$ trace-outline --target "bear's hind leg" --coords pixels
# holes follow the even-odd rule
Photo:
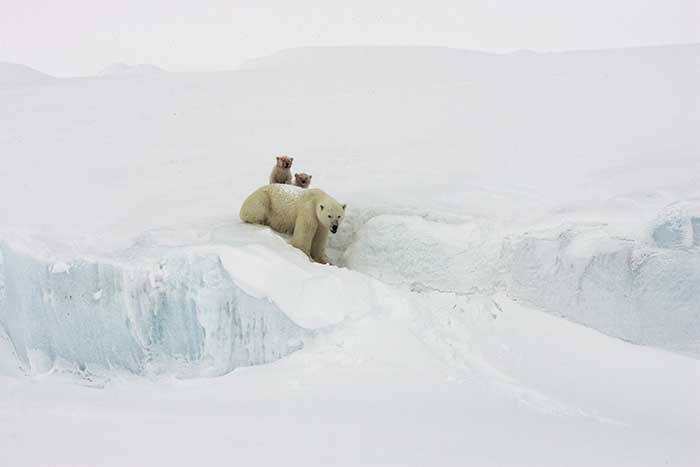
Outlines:
[[[240,210],[240,219],[246,223],[266,225],[270,206],[270,202],[268,194],[264,192],[259,191],[250,195],[244,202]]]

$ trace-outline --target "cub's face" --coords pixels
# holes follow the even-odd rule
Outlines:
[[[296,174],[295,175],[295,185],[304,188],[308,188],[310,185],[312,176],[308,174],[304,173],[298,173]]]
[[[346,205],[339,205],[333,202],[322,202],[317,205],[317,217],[320,223],[327,228],[334,234],[337,233],[338,229],[344,218]]]
[[[290,169],[292,166],[293,160],[293,156],[292,158],[285,156],[280,156],[276,158],[277,162],[276,163],[277,167],[284,169]]]

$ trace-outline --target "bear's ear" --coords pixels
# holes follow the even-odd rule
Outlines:
[[[345,204],[343,204],[342,207],[343,210],[345,210],[347,205]]]
[[[310,181],[312,179],[312,175],[309,175],[308,178]]]
[[[320,204],[322,205],[319,205],[320,209],[323,210],[324,210],[324,205]]]
[[[288,159],[290,160],[289,161],[291,162],[295,159],[292,157]]]

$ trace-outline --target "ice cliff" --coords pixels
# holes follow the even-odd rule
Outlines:
[[[157,259],[144,259],[128,262],[78,257],[68,263],[50,261],[0,242],[0,323],[5,329],[22,364],[35,373],[47,371],[58,363],[80,372],[116,369],[138,374],[168,373],[184,376],[224,374],[236,367],[265,363],[278,359],[303,346],[302,339],[309,332],[294,323],[270,300],[251,296],[239,288],[222,265],[220,257],[214,252],[175,248]]]

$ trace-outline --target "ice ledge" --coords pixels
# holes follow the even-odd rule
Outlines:
[[[23,366],[31,372],[46,372],[58,362],[83,372],[99,372],[109,369],[119,369],[138,374],[172,374],[180,376],[219,375],[238,367],[266,363],[283,357],[303,346],[303,340],[311,332],[290,319],[276,304],[263,294],[253,295],[237,284],[216,250],[197,248],[173,248],[157,259],[147,258],[131,262],[78,257],[68,262],[56,262],[14,247],[6,242],[0,242],[0,324],[5,330]],[[235,264],[235,258],[228,256],[227,261]]]
[[[470,223],[450,225],[409,216],[378,216],[368,221],[357,233],[351,246],[345,251],[344,260],[348,266],[393,284],[410,284],[413,288],[461,293],[504,291],[509,296],[610,335],[636,343],[655,346],[695,356],[700,355],[700,250],[693,248],[662,248],[644,241],[620,238],[608,233],[603,225],[571,225],[542,231],[512,234],[498,231],[488,224]]]

